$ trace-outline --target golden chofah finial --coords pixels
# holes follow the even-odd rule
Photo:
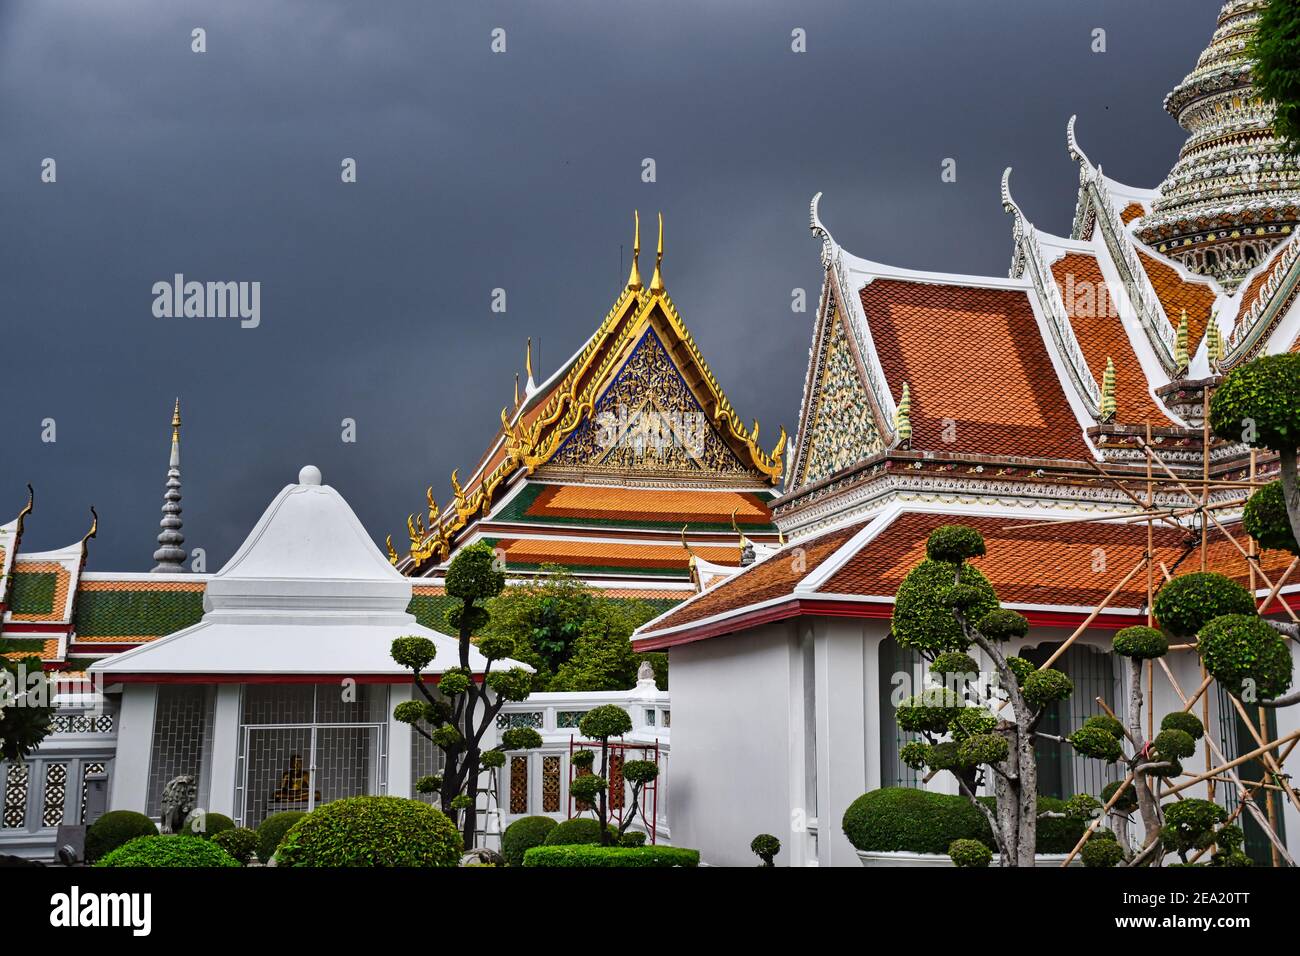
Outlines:
[[[426,490],[426,497],[428,505],[428,512],[429,530],[435,532],[440,529],[440,516],[438,510],[437,505],[432,493],[432,488],[430,485]]]
[[[529,383],[533,380],[532,357],[531,336],[526,341],[526,365],[525,369]]]
[[[640,243],[639,210],[634,210],[635,227],[634,232],[634,245],[630,271],[627,282],[627,289],[638,290],[643,286],[638,265]]]
[[[91,527],[81,541],[83,550],[88,540],[97,537],[98,517],[95,507],[92,505],[90,508],[92,519]]]
[[[688,542],[687,537],[688,524],[684,524],[681,530],[681,539],[682,547],[687,551],[690,556],[690,560],[693,566],[696,557],[695,552]]]
[[[663,217],[660,211],[658,218],[659,227],[655,269],[652,278],[649,288],[650,292],[663,292],[665,287],[661,271],[661,265],[663,254]]]
[[[407,518],[408,536],[410,543],[410,549],[413,553],[417,549],[420,543],[420,536],[416,529],[414,521],[415,515],[411,514]]]
[[[393,546],[391,533],[386,538],[386,545],[388,556],[389,563],[395,566],[398,562],[399,558]]]
[[[172,422],[173,432],[172,442],[176,444],[179,440],[179,430],[181,425],[180,404],[179,396],[175,400],[175,402]]]
[[[520,376],[518,372],[515,373],[514,392],[514,407],[517,409],[520,403],[520,395],[519,391],[520,381]]]
[[[26,486],[29,493],[29,498],[27,503],[18,516],[18,526],[20,530],[25,519],[34,510],[34,490],[32,484],[28,483]]]
[[[462,509],[466,507],[466,502],[464,492],[458,481],[458,469],[454,469],[451,474],[450,479],[457,506]]]
[[[738,508],[733,508],[731,515],[731,525],[734,531],[738,536],[740,540],[740,544],[742,549],[750,543],[746,536],[739,528],[736,519]]]

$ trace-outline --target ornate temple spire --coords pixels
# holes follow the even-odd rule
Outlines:
[[[897,404],[894,419],[895,433],[900,447],[905,450],[910,448],[910,442],[912,435],[912,427],[910,419],[910,412],[911,400],[909,383],[904,382],[899,400]]]
[[[626,286],[629,289],[638,290],[643,287],[638,265],[640,244],[639,211],[634,209],[634,245],[631,266]]]
[[[1212,314],[1208,324],[1206,338],[1207,358],[1212,370],[1216,372],[1225,354],[1225,343],[1217,322],[1217,316]]]
[[[659,229],[655,268],[649,288],[651,293],[664,291],[665,287],[661,271],[661,265],[663,254],[663,217],[660,211],[658,219]]]
[[[1177,374],[1180,376],[1188,370],[1190,362],[1189,340],[1190,342],[1189,323],[1185,307],[1181,312],[1180,320],[1176,330],[1174,356],[1174,362]]]
[[[1198,59],[1195,69],[1166,97],[1165,108],[1189,134],[1177,162],[1160,187],[1151,212],[1136,224],[1136,236],[1145,244],[1176,259],[1195,272],[1213,277],[1226,289],[1232,291],[1300,222],[1300,170],[1273,133],[1274,108],[1254,89],[1248,45],[1267,0],[1228,0],[1222,7],[1211,42]]]
[[[157,538],[160,547],[154,552],[154,558],[157,563],[151,572],[158,573],[172,573],[185,571],[184,564],[187,554],[182,545],[185,539],[182,533],[180,462],[180,429],[181,423],[179,398],[177,397],[172,420],[172,440],[170,458],[160,524],[161,530]]]

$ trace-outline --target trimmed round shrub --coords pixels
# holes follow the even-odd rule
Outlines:
[[[622,767],[622,773],[624,780],[631,784],[646,783],[656,779],[659,775],[659,767],[654,761],[646,760],[627,760]]]
[[[1094,797],[1089,794],[1083,793],[1074,795],[1066,800],[1064,812],[1069,816],[1086,822],[1091,820],[1102,809],[1102,804]]]
[[[781,842],[776,836],[769,834],[760,834],[751,841],[750,848],[762,861],[763,866],[774,867],[774,858],[781,850]]]
[[[959,675],[978,674],[980,670],[978,663],[967,654],[960,652],[947,652],[936,657],[929,667],[931,673],[937,675],[955,674]]]
[[[899,759],[904,765],[914,770],[919,770],[927,766],[930,758],[930,745],[920,741],[912,741],[905,744],[900,748]]]
[[[100,867],[160,868],[164,867],[203,868],[238,867],[239,863],[223,849],[208,840],[195,836],[173,835],[140,836],[117,848],[102,858],[96,865]]]
[[[1258,358],[1236,368],[1215,388],[1210,407],[1210,424],[1216,435],[1228,441],[1277,450],[1288,446],[1294,449],[1300,441],[1300,354],[1285,353]]]
[[[992,851],[980,841],[971,839],[959,839],[953,841],[948,848],[948,854],[954,865],[959,868],[973,868],[988,867],[992,860]]]
[[[906,851],[920,853],[946,854],[954,839],[971,839],[991,845],[991,832],[981,812],[962,796],[940,794],[912,788],[885,788],[867,792],[852,802],[843,815],[842,828],[850,843],[861,851]]]
[[[625,847],[635,847],[645,845],[647,837],[646,832],[634,830],[630,830],[619,837],[618,845]]]
[[[594,707],[583,716],[579,723],[579,731],[584,737],[600,740],[625,734],[632,730],[632,721],[627,711],[616,705],[608,704]]]
[[[952,741],[945,741],[930,746],[928,757],[928,766],[935,770],[957,770],[963,766],[960,754],[959,745]]]
[[[1198,649],[1208,672],[1228,690],[1239,697],[1251,688],[1256,698],[1266,700],[1284,694],[1292,683],[1292,662],[1290,652],[1280,634],[1254,613],[1222,616],[1208,623],[1198,634]]]
[[[1112,808],[1113,812],[1128,813],[1138,808],[1137,792],[1131,784],[1123,792]],[[1109,802],[1121,785],[1122,781],[1114,781],[1102,788],[1101,797],[1103,806]]]
[[[1022,681],[1021,690],[1026,701],[1037,707],[1044,707],[1052,703],[1067,699],[1073,691],[1073,683],[1064,672],[1054,669],[1036,670]]]
[[[897,722],[904,731],[943,733],[964,707],[964,701],[949,687],[927,687],[921,693],[905,699],[899,705],[896,711]]]
[[[269,863],[287,832],[300,820],[308,814],[304,811],[290,810],[273,814],[267,817],[257,829],[257,856],[262,863]]]
[[[954,584],[954,564],[927,559],[910,571],[896,592],[891,632],[900,645],[935,655],[948,651],[966,651],[969,643],[955,617],[953,608],[943,602],[941,595]],[[980,598],[966,606],[967,620],[978,621],[999,605],[996,594],[988,580],[979,570],[969,565],[961,565],[960,583],[978,589]]]
[[[1154,748],[1159,755],[1166,758],[1181,759],[1192,756],[1196,748],[1195,742],[1189,733],[1176,729],[1168,729],[1159,731],[1153,742]]]
[[[468,603],[497,596],[503,589],[505,584],[505,571],[499,570],[493,548],[484,541],[461,549],[451,563],[445,577],[446,595]]]
[[[1100,839],[1092,838],[1085,843],[1080,852],[1080,858],[1084,867],[1093,868],[1105,868],[1117,866],[1123,859],[1123,852],[1116,839]]]
[[[985,733],[973,736],[962,742],[958,748],[958,757],[963,766],[973,766],[981,764],[994,765],[1008,758],[1009,746],[1006,738],[996,734]]]
[[[502,734],[502,746],[504,750],[520,750],[535,749],[541,747],[543,742],[540,734],[534,728],[526,727],[509,727]]]
[[[557,825],[557,821],[547,816],[528,816],[518,819],[509,825],[502,836],[501,851],[509,866],[522,866],[524,854],[533,847],[542,845],[546,837]]]
[[[589,749],[581,749],[573,752],[571,759],[573,766],[580,769],[591,769],[594,764],[595,755],[593,751]]]
[[[159,835],[158,828],[150,818],[143,814],[134,811],[118,810],[104,813],[87,829],[85,840],[85,853],[87,862],[94,863],[115,849],[138,837]]]
[[[1201,849],[1213,844],[1215,836],[1214,828],[1226,819],[1227,811],[1216,803],[1202,799],[1190,798],[1164,805],[1165,823],[1160,832],[1166,846],[1178,852]]]
[[[196,810],[187,817],[182,827],[182,833],[209,839],[219,833],[234,829],[236,825],[230,817],[219,813]]]
[[[1169,764],[1169,766],[1151,768],[1146,771],[1151,777],[1172,778],[1182,775],[1183,769],[1180,760],[1173,758],[1166,758],[1160,762]]]
[[[1160,726],[1161,730],[1180,730],[1187,734],[1194,740],[1200,740],[1204,735],[1205,729],[1200,719],[1190,712],[1180,711],[1168,713],[1161,721]]]
[[[602,792],[608,788],[608,782],[604,777],[594,774],[586,774],[574,778],[570,784],[570,794],[574,799],[584,802],[594,802]]]
[[[463,851],[462,838],[452,821],[440,810],[418,801],[390,796],[360,796],[341,799],[320,807],[296,823],[285,836],[277,852],[277,863],[282,866],[337,867],[379,866],[386,867],[457,867]]]
[[[990,641],[1003,641],[1024,636],[1028,633],[1029,625],[1025,617],[1014,610],[1001,608],[996,608],[983,616],[976,625],[980,633]]]
[[[1037,823],[1036,852],[1042,854],[1063,854],[1071,851],[1083,835],[1088,821],[1070,814],[1070,805],[1068,801],[1049,797],[1039,797],[1036,808],[1040,814],[1045,813],[1063,814],[1063,816],[1047,817],[1040,816]],[[992,798],[985,798],[993,808]]]
[[[1082,727],[1093,727],[1102,730],[1118,739],[1123,739],[1125,735],[1122,723],[1116,718],[1108,714],[1098,714],[1090,716],[1083,721]]]
[[[1245,838],[1244,830],[1236,824],[1229,824],[1221,827],[1215,832],[1214,841],[1217,848],[1222,851],[1229,852],[1240,850],[1244,844]]]
[[[423,671],[436,657],[436,646],[430,639],[416,635],[409,635],[395,638],[390,646],[390,656],[399,665],[417,671]]]
[[[974,557],[983,556],[986,552],[984,540],[980,532],[973,527],[962,525],[945,525],[937,528],[928,536],[926,548],[927,557],[933,561],[957,564]]]
[[[504,766],[506,756],[504,751],[493,749],[481,753],[479,760],[480,766],[485,769],[498,769]]]
[[[247,865],[257,848],[257,832],[248,828],[232,828],[215,834],[210,837],[211,842],[226,852],[242,866]]]
[[[549,846],[592,844],[600,844],[600,826],[596,819],[588,817],[576,817],[560,823],[547,834],[543,844]],[[611,825],[607,827],[612,838],[617,836],[615,828]]]
[[[1008,667],[1012,672],[1018,684],[1023,684],[1026,678],[1037,670],[1034,664],[1026,658],[1018,656],[1011,656],[1006,659]]]
[[[1122,748],[1119,740],[1106,729],[1098,725],[1085,724],[1066,737],[1076,751],[1085,756],[1107,762],[1114,762],[1122,757]]]
[[[957,737],[970,737],[993,732],[998,725],[998,718],[982,707],[962,707],[950,722],[950,728]]]
[[[1113,640],[1113,649],[1115,653],[1125,657],[1141,660],[1155,659],[1163,656],[1168,652],[1169,642],[1164,633],[1158,629],[1146,626],[1131,626],[1118,631]]]
[[[1255,614],[1257,602],[1249,590],[1226,576],[1213,572],[1193,572],[1176,577],[1166,583],[1157,594],[1153,606],[1154,613],[1164,629],[1177,636],[1187,638],[1194,636],[1211,620],[1229,614]]]
[[[984,595],[982,589],[974,585],[963,583],[956,583],[940,590],[939,599],[948,607],[964,611],[974,607],[979,607]]]
[[[1289,551],[1293,554],[1300,555],[1300,544],[1291,525],[1285,503],[1285,494],[1280,481],[1274,481],[1254,491],[1243,509],[1242,523],[1245,529],[1263,548]]]
[[[553,867],[576,868],[609,867],[696,867],[699,863],[699,851],[686,848],[663,846],[643,846],[639,847],[574,845],[544,845],[530,850],[525,854],[524,867]]]

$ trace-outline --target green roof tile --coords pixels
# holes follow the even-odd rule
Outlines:
[[[35,615],[52,613],[57,581],[55,572],[14,572],[10,608],[15,615]]]
[[[163,636],[197,623],[203,615],[203,591],[124,590],[118,591],[82,591],[78,594],[75,615],[76,633],[82,637],[98,637]]]

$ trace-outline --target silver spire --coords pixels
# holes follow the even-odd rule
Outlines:
[[[187,554],[182,546],[185,540],[181,530],[183,524],[181,516],[180,443],[179,435],[181,422],[179,398],[177,397],[172,422],[173,430],[170,459],[160,525],[161,530],[157,538],[160,547],[152,555],[157,563],[152,573],[172,573],[185,571],[184,564]]]

